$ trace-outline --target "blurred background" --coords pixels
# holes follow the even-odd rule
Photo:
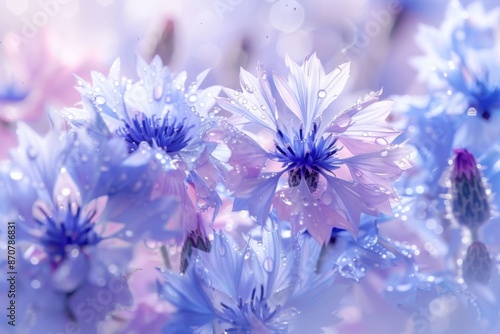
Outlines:
[[[6,158],[6,147],[13,146],[15,139],[9,135],[16,120],[23,120],[43,132],[47,125],[47,118],[40,117],[45,111],[74,105],[80,98],[73,87],[76,80],[73,74],[88,79],[92,70],[106,72],[116,58],[121,58],[125,73],[133,77],[136,54],[150,60],[156,53],[175,71],[186,70],[193,75],[207,68],[212,68],[208,84],[216,83],[232,87],[236,86],[240,66],[252,71],[259,61],[274,71],[284,71],[283,57],[287,53],[298,62],[315,51],[328,70],[345,61],[353,61],[349,91],[376,90],[383,86],[386,95],[418,92],[419,88],[414,85],[415,72],[408,64],[409,57],[418,53],[413,37],[419,23],[436,25],[440,22],[447,1],[442,0],[245,0],[95,0],[0,0],[0,121],[4,143],[0,158]]]

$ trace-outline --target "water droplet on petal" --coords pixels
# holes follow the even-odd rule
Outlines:
[[[163,94],[163,85],[161,84],[159,84],[154,87],[153,96],[156,100],[160,100],[162,98]]]
[[[145,242],[145,246],[150,249],[155,249],[157,247],[157,243],[153,240],[146,240]]]
[[[30,146],[27,150],[27,154],[30,159],[34,159],[36,158],[38,154],[38,150],[34,147]]]
[[[388,143],[386,139],[381,137],[379,137],[375,139],[375,142],[379,145],[388,145]]]
[[[477,114],[477,110],[474,108],[472,107],[467,110],[467,115],[470,116],[476,116]]]
[[[34,279],[34,280],[31,281],[31,287],[34,289],[39,289],[41,286],[41,284],[39,280]]]
[[[11,171],[9,175],[13,180],[18,181],[22,179],[24,175],[23,175],[22,171],[15,169]]]
[[[326,205],[330,205],[332,203],[333,199],[333,194],[327,191],[325,191],[321,196],[321,201]]]
[[[219,255],[222,257],[225,256],[226,252],[226,247],[224,243],[221,243],[218,248]]]
[[[318,98],[323,99],[325,98],[327,94],[325,90],[322,89],[318,91]]]
[[[274,263],[273,259],[270,257],[266,257],[263,262],[263,268],[266,272],[270,272],[269,273],[273,271]]]
[[[97,96],[95,101],[96,103],[97,104],[102,105],[106,103],[106,99],[102,96]]]

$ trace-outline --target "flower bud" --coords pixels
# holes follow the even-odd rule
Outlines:
[[[465,226],[474,231],[491,217],[490,206],[485,186],[482,180],[482,177],[474,157],[471,153],[464,149],[454,149],[455,156],[452,167],[450,195],[451,193],[451,211],[455,220],[460,224]]]
[[[476,241],[471,244],[468,248],[466,257],[463,263],[463,276],[466,282],[470,284],[473,283],[477,283],[485,285],[489,282],[491,275],[493,264],[492,260],[487,249],[485,245],[481,242]]]

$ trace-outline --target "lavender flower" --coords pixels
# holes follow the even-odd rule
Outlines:
[[[241,117],[232,119],[234,124],[249,125],[242,128],[246,136],[231,128],[224,140],[231,150],[229,162],[234,168],[235,197],[234,210],[248,210],[260,223],[264,222],[273,202],[280,217],[291,222],[295,231],[306,229],[320,242],[328,242],[333,227],[340,227],[356,235],[361,212],[376,215],[380,212],[391,214],[390,200],[398,198],[391,184],[409,165],[407,158],[409,150],[402,145],[391,146],[390,143],[399,133],[384,121],[391,111],[391,102],[377,102],[381,92],[372,93],[357,101],[355,105],[341,112],[327,109],[342,91],[349,75],[349,64],[343,64],[327,75],[319,61],[314,54],[300,66],[287,57],[286,63],[291,72],[286,78],[274,73],[274,82],[278,93],[273,95],[266,73],[260,68],[256,78],[242,68],[240,76],[242,91],[223,89],[230,99],[219,99],[221,107]],[[279,186],[280,178],[286,174],[287,186]],[[249,130],[256,128],[263,133],[257,135]],[[269,143],[265,138],[272,138],[274,144]]]
[[[306,330],[318,331],[321,327],[333,324],[336,320],[332,313],[338,306],[340,290],[331,286],[335,277],[335,270],[317,272],[321,246],[313,239],[304,234],[291,248],[285,248],[277,225],[273,225],[268,229],[259,227],[251,232],[251,236],[246,246],[242,250],[230,237],[223,233],[215,233],[210,254],[194,248],[192,256],[193,261],[184,275],[166,272],[166,281],[160,287],[160,294],[178,309],[164,328],[165,333],[175,332],[180,333],[194,332],[198,333],[243,332],[276,333],[299,332]]]

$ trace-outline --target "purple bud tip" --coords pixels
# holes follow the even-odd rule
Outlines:
[[[477,163],[473,155],[468,150],[459,148],[460,149],[454,149],[455,156],[453,162],[453,176],[462,178],[461,177],[465,176],[469,180],[478,173]]]

